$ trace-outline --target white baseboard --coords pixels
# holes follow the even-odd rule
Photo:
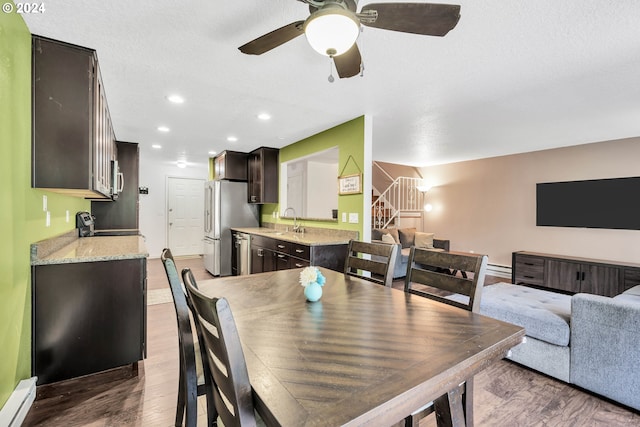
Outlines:
[[[37,377],[33,377],[28,379],[20,381],[7,401],[0,411],[0,426],[15,427],[21,426],[36,396],[36,383]]]
[[[507,279],[511,279],[512,275],[512,269],[511,267],[493,264],[487,264],[486,274]]]

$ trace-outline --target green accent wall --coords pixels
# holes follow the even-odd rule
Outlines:
[[[68,231],[75,228],[75,213],[79,210],[90,210],[89,201],[34,189],[30,186],[31,166],[31,35],[21,16],[16,13],[0,13],[0,183],[0,234],[2,241],[0,252],[0,341],[3,347],[0,367],[0,408],[4,405],[19,381],[31,377],[31,297],[30,274],[30,244]],[[51,222],[50,228],[45,225],[46,214],[43,210],[42,195],[47,195]],[[66,222],[66,210],[70,212],[70,222]]]
[[[338,169],[344,176],[359,173],[364,173],[364,139],[365,135],[364,116],[357,118],[287,146],[280,149],[279,160],[283,163],[337,146],[339,150],[339,162]],[[363,208],[364,198],[362,194],[339,195],[338,200],[338,222],[332,221],[303,221],[303,226],[310,227],[325,228],[358,231],[361,237],[363,234],[362,221],[364,213]],[[292,220],[279,219],[273,220],[273,211],[281,212],[279,204],[262,204],[261,223],[270,223],[293,224]],[[350,213],[358,213],[360,221],[357,225],[341,221],[343,212]],[[335,181],[327,184],[335,187],[337,193],[337,176]]]

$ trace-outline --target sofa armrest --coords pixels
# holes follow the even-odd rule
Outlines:
[[[640,358],[640,303],[588,294],[577,294],[572,297],[571,332],[571,369],[570,378],[572,383],[634,408],[640,410],[640,372],[637,368],[637,362]]]
[[[434,248],[442,249],[448,252],[450,251],[450,242],[449,240],[437,239],[434,238],[433,243]]]

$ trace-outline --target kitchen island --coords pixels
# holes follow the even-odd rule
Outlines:
[[[357,239],[358,233],[353,231],[326,229],[307,229],[303,234],[278,228],[266,227],[259,227],[255,228],[232,228],[232,232],[250,235],[250,253],[243,259],[248,259],[250,264],[250,273],[257,273],[303,267],[311,265],[324,267],[338,271],[343,271],[346,257],[348,244],[350,239]],[[235,256],[233,261],[242,260],[242,256]]]
[[[32,374],[38,377],[37,385],[51,383],[129,365],[137,372],[137,362],[146,357],[146,260],[148,256],[143,236],[105,236],[77,238],[77,230],[33,244],[31,248],[32,286]]]

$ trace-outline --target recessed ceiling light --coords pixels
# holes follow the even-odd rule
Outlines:
[[[162,146],[158,144],[154,144],[153,143],[152,148],[157,149],[161,149],[162,147]]]
[[[208,154],[211,155],[215,155],[216,153],[216,151],[209,151]]]
[[[158,131],[163,132],[168,132],[171,130],[166,126],[159,126],[157,129]]]
[[[258,116],[259,119],[265,121],[271,119],[271,116],[269,114],[265,113],[260,113]]]
[[[169,101],[176,104],[181,104],[185,102],[185,100],[182,96],[174,94],[166,97],[168,101]]]
[[[182,168],[186,168],[187,164],[185,161],[177,161],[176,163],[177,167]]]
[[[229,136],[228,138],[227,136],[227,141],[231,142],[235,142],[238,141],[238,138],[234,136]]]

